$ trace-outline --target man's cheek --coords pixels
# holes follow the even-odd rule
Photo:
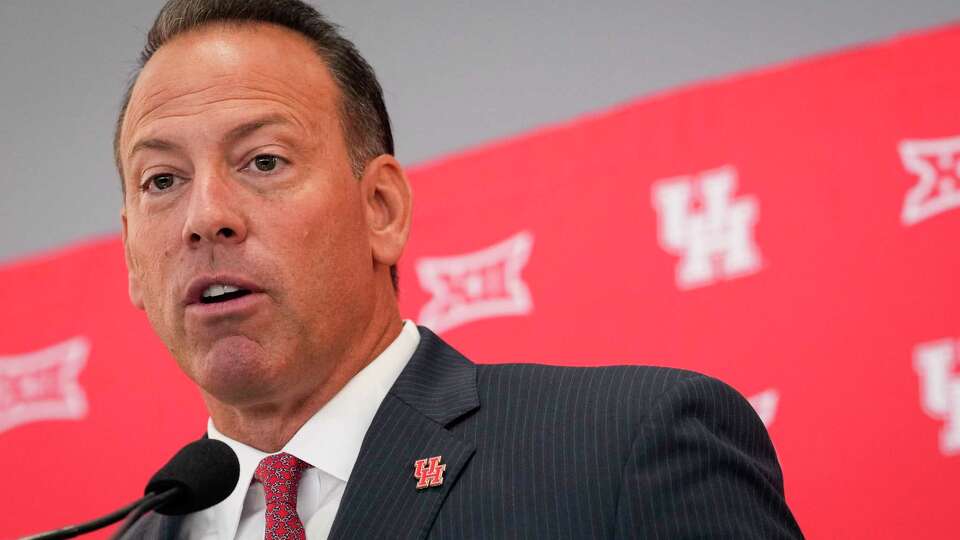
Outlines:
[[[161,271],[155,266],[153,272],[141,272],[139,277],[143,309],[147,315],[149,321],[157,333],[166,341],[169,336],[169,331],[175,323],[173,319],[175,314],[170,310],[171,304],[165,294],[165,287],[161,278]],[[152,268],[149,266],[141,266],[141,268]]]

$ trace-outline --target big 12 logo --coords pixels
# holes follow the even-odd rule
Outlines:
[[[906,194],[900,220],[906,226],[913,225],[943,212],[960,207],[960,136],[951,138],[920,140],[905,140],[900,143],[899,150],[904,167],[918,178],[917,182]]]
[[[520,274],[529,259],[533,244],[533,234],[527,231],[522,231],[494,245],[469,253],[443,257],[427,257],[419,259],[416,264],[416,270],[421,286],[433,295],[420,311],[418,322],[439,333],[452,328],[478,319],[513,315],[526,315],[532,311],[533,305],[529,289]]]

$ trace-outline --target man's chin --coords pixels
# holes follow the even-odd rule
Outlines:
[[[276,367],[259,344],[244,336],[232,336],[217,340],[203,356],[193,366],[195,382],[210,396],[226,404],[241,405],[245,403],[256,402],[264,394],[269,392],[269,382],[272,378],[271,374]]]

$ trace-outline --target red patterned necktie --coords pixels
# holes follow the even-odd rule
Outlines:
[[[264,540],[305,540],[304,526],[297,513],[297,496],[299,480],[303,471],[311,466],[288,453],[280,453],[262,458],[254,474],[254,478],[263,484],[266,502],[265,517],[266,521]]]

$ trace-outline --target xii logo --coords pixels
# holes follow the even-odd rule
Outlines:
[[[433,457],[420,459],[415,461],[414,466],[415,467],[414,476],[418,481],[416,486],[417,490],[432,487],[441,486],[443,482],[443,475],[446,468],[446,464],[441,464],[442,455]]]
[[[0,358],[0,432],[30,422],[58,419],[81,419],[87,414],[87,404],[85,394],[78,381],[78,377],[86,362],[90,347],[86,338],[76,337],[45,349],[17,356]]]
[[[944,455],[954,455],[960,453],[960,376],[955,372],[960,356],[960,340],[950,339],[944,339],[916,345],[913,355],[914,367],[920,378],[920,397],[922,408],[932,418],[945,421],[939,437],[939,448]]]
[[[524,315],[530,313],[533,308],[530,291],[520,275],[530,256],[533,243],[533,234],[523,231],[497,244],[471,253],[447,257],[432,257],[419,259],[416,264],[416,270],[421,284],[426,291],[432,293],[432,297],[424,306],[419,315],[419,323],[427,326],[439,333],[451,328],[478,319],[511,315]]]
[[[918,177],[918,181],[906,194],[900,220],[906,226],[912,225],[936,215],[960,206],[960,137],[951,138],[927,140],[905,140],[900,143],[899,150],[904,167],[910,172]]]
[[[729,166],[704,172],[696,176],[684,176],[660,180],[653,185],[652,202],[658,214],[658,241],[663,249],[680,257],[675,274],[676,283],[679,289],[690,289],[707,285],[722,279],[731,279],[755,273],[762,267],[761,257],[752,236],[760,207],[755,197],[743,196],[733,199],[737,177],[735,168]]]

